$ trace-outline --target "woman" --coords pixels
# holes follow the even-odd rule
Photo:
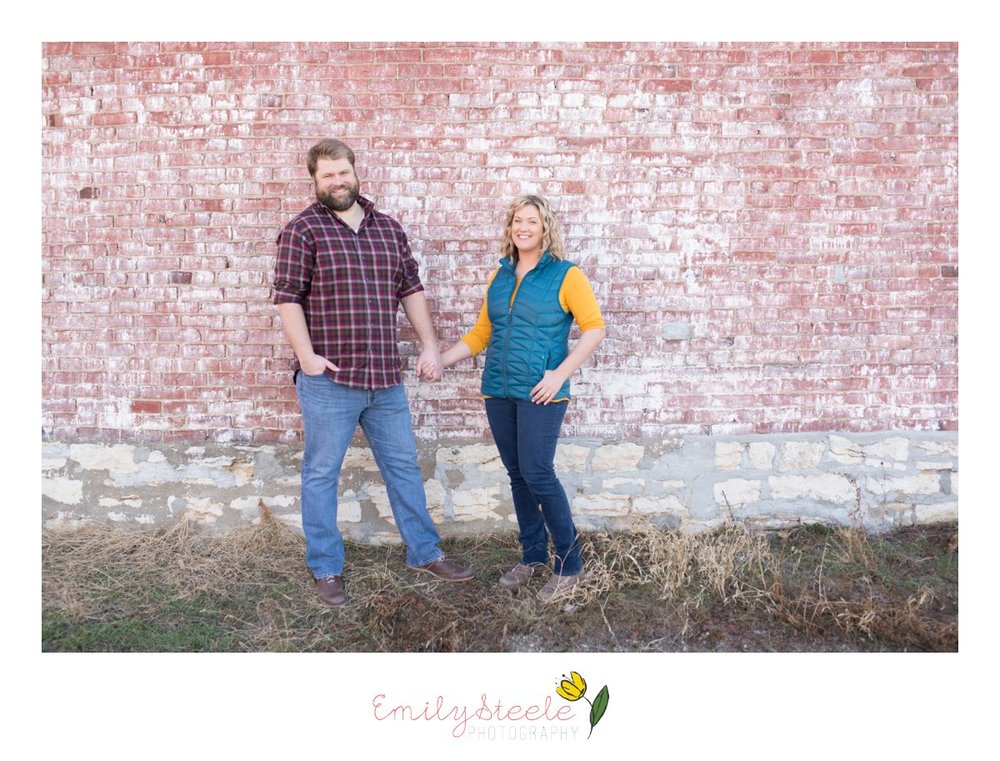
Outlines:
[[[506,214],[499,267],[491,274],[479,319],[470,332],[441,356],[445,368],[487,349],[482,387],[489,424],[502,461],[509,475],[522,548],[522,561],[500,578],[500,585],[513,590],[547,571],[549,538],[554,546],[553,573],[537,595],[547,602],[572,589],[584,575],[580,545],[566,494],[554,471],[553,463],[559,432],[570,399],[570,376],[584,363],[605,336],[603,317],[587,278],[576,266],[564,260],[560,233],[547,200],[534,194],[515,197]],[[575,318],[582,333],[572,351],[568,350],[568,333]]]

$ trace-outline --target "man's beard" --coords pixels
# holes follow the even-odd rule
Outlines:
[[[360,188],[360,183],[356,180],[355,182],[347,184],[345,188],[347,193],[338,198],[331,192],[316,190],[316,196],[318,201],[331,210],[337,212],[344,212],[351,208],[356,202],[359,196]]]

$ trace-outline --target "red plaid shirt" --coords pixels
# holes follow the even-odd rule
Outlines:
[[[314,351],[339,367],[339,373],[325,373],[338,383],[371,390],[390,387],[402,383],[401,364],[397,340],[397,314],[400,299],[424,289],[406,237],[398,222],[375,209],[371,201],[359,195],[358,202],[364,210],[364,217],[357,233],[319,201],[308,207],[284,227],[277,240],[278,248],[274,280],[274,303],[298,303],[302,305]]]

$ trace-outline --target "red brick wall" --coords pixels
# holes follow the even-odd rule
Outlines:
[[[420,262],[442,341],[450,345],[472,322],[495,258],[500,219],[511,195],[538,190],[552,198],[573,258],[595,283],[610,335],[581,373],[565,433],[609,439],[690,434],[957,428],[957,44],[765,44],[45,43],[42,78],[43,230],[43,430],[49,438],[78,439],[267,441],[296,439],[300,427],[286,346],[268,293],[278,228],[313,199],[303,154],[315,140],[342,137],[356,149],[363,191],[404,224]],[[485,429],[475,367],[467,365],[434,387],[409,382],[419,436],[480,436]],[[404,354],[413,363],[413,332],[405,330]]]

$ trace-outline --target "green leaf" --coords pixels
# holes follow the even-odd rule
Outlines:
[[[591,733],[606,711],[609,699],[609,692],[606,684],[600,691],[593,701],[590,714]]]

